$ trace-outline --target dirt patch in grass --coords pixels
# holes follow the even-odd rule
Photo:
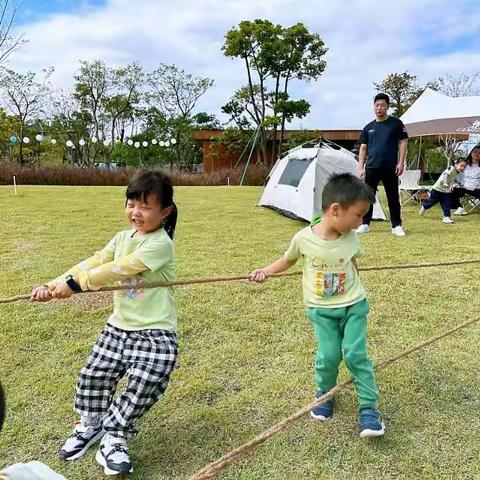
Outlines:
[[[71,301],[74,305],[80,309],[90,311],[111,307],[112,309],[113,301],[113,292],[100,292],[96,293],[89,293],[77,294],[72,297]]]

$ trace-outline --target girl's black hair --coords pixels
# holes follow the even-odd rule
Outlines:
[[[177,207],[173,201],[173,187],[171,178],[163,172],[158,170],[142,170],[135,175],[130,181],[127,187],[126,194],[127,200],[140,200],[145,201],[149,195],[156,195],[162,208],[171,207],[172,211],[164,220],[162,225],[169,236],[173,239],[178,215]]]
[[[480,144],[476,144],[478,145],[474,146],[466,158],[469,166],[472,166],[472,154],[475,150],[479,149],[480,151]]]

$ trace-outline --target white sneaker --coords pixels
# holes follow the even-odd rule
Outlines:
[[[392,234],[399,237],[403,237],[407,235],[406,234],[403,229],[402,226],[397,226],[394,228],[392,228]]]
[[[443,217],[442,220],[442,222],[447,224],[451,224],[456,223],[450,218],[452,217]]]
[[[370,231],[369,226],[368,224],[361,224],[356,230],[357,233],[359,234],[368,233]]]
[[[467,215],[467,211],[462,207],[459,207],[454,213],[454,215]]]
[[[96,454],[96,461],[104,467],[104,472],[106,476],[123,475],[133,472],[133,468],[132,463],[128,455],[128,449],[125,439],[116,437],[108,433],[107,432],[102,439]]]
[[[422,205],[419,211],[419,215],[423,215],[421,216],[425,215],[426,211],[426,210]]]
[[[59,457],[64,460],[70,461],[82,458],[90,447],[100,439],[101,439],[104,434],[103,428],[101,422],[97,427],[89,426],[85,426],[78,422],[75,427],[71,435],[65,441],[59,451]]]
[[[480,198],[479,200],[478,198],[474,200],[474,205],[476,206],[480,205]]]

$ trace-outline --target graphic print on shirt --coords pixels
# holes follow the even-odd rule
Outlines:
[[[144,288],[132,288],[124,290],[124,297],[131,299],[144,299]],[[133,278],[127,279],[126,280],[118,281],[117,284],[123,286],[129,286],[134,287],[141,286],[143,282],[143,278],[139,275],[137,275]]]
[[[337,264],[326,264],[322,257],[313,257],[311,261],[313,269],[316,271],[315,280],[315,292],[320,297],[328,297],[341,295],[345,293],[345,282],[346,278],[345,267],[346,266],[344,258],[340,258]]]

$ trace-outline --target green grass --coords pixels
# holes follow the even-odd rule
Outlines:
[[[156,405],[139,423],[141,434],[129,444],[135,467],[132,480],[185,479],[206,464],[311,402],[314,389],[312,367],[315,344],[311,328],[304,315],[298,276],[252,285],[245,282],[176,287],[179,312],[180,368],[176,370],[164,401]],[[305,419],[259,448],[254,456],[229,468],[222,478],[233,480],[274,479],[413,479],[424,478],[469,479],[480,478],[480,386],[478,346],[480,339],[480,325],[475,325],[383,370],[378,376],[382,409],[388,428],[385,438],[365,442],[358,437],[356,396],[348,390],[338,398],[336,417],[326,424]],[[45,304],[14,303],[0,306],[0,376],[6,388],[9,410],[5,428],[0,437],[0,467],[17,461],[42,460],[71,480],[102,479],[101,468],[95,463],[93,450],[81,461],[65,464],[56,459],[56,451],[76,419],[71,408],[76,376],[111,308],[109,294],[98,294]],[[11,188],[1,187],[2,225],[0,232],[0,298],[29,292],[32,286],[56,276],[106,243],[124,225],[122,187],[21,187],[19,197],[12,196]],[[283,254],[293,234],[305,224],[287,219],[270,210],[254,207],[261,190],[255,187],[186,187],[176,189],[180,214],[176,240],[178,278],[243,275]],[[479,314],[479,265],[362,273],[371,305],[369,335],[371,356],[378,361]],[[402,239],[392,236],[387,222],[374,222],[372,232],[362,237],[365,266],[480,258],[479,236],[480,213],[460,218],[454,226],[441,224],[439,207],[432,208],[424,218],[417,216],[417,206],[404,208],[404,225],[408,236]],[[341,380],[349,374],[342,368]]]

